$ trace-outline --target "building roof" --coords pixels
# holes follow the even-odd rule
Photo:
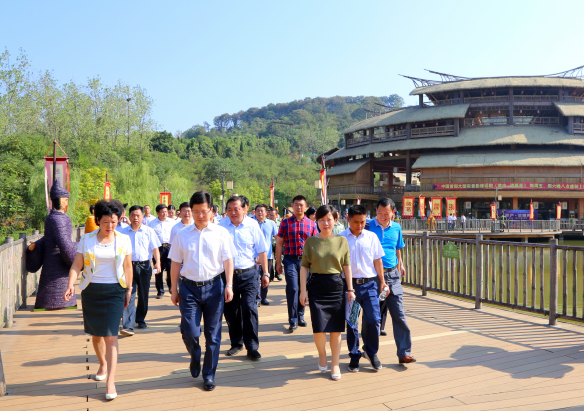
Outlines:
[[[512,150],[500,150],[490,149],[479,152],[468,150],[464,151],[437,153],[427,153],[421,154],[414,164],[413,168],[421,169],[428,168],[445,167],[447,166],[460,168],[494,166],[559,166],[563,167],[576,166],[584,167],[584,158],[582,150],[540,148],[530,148],[524,149],[521,148]]]
[[[470,103],[466,104],[448,105],[429,107],[411,107],[400,110],[390,112],[382,115],[369,118],[355,124],[343,131],[343,133],[351,133],[360,130],[376,127],[380,127],[393,125],[412,122],[420,122],[434,120],[460,118],[464,118]]]
[[[378,152],[414,150],[438,148],[509,145],[513,144],[522,145],[572,145],[584,147],[584,137],[571,135],[562,127],[531,125],[517,126],[502,126],[466,127],[462,128],[458,137],[435,137],[411,139],[398,141],[393,141],[342,149],[330,156],[327,160]]]
[[[328,176],[352,173],[356,172],[356,171],[371,159],[367,158],[350,162],[346,162],[342,164],[333,167],[327,170],[327,174]]]
[[[553,102],[557,109],[560,111],[563,116],[577,116],[584,117],[584,107],[583,103],[561,102]]]
[[[447,82],[429,86],[419,87],[413,90],[409,95],[416,95],[438,93],[472,89],[480,89],[510,87],[555,87],[580,88],[584,88],[584,80],[572,78],[548,77],[538,77],[510,77],[488,78]]]

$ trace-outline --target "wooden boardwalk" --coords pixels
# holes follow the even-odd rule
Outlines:
[[[97,361],[91,345],[83,331],[81,310],[33,312],[34,298],[29,299],[29,309],[17,311],[13,328],[0,330],[0,346],[9,395],[0,399],[0,410],[359,410],[584,410],[583,326],[562,323],[559,327],[546,327],[546,319],[493,308],[475,311],[472,303],[435,295],[421,297],[418,290],[405,288],[405,304],[413,338],[413,353],[419,362],[406,366],[398,364],[390,326],[389,336],[381,337],[379,357],[385,367],[377,373],[363,360],[359,374],[346,372],[349,361],[344,337],[341,366],[343,379],[336,383],[317,371],[317,359],[310,326],[288,334],[284,282],[272,282],[269,292],[270,307],[260,307],[260,361],[252,362],[245,357],[245,351],[234,357],[225,357],[225,351],[229,348],[227,329],[224,322],[221,357],[214,392],[202,390],[202,379],[193,379],[188,372],[188,356],[180,336],[178,309],[173,306],[168,294],[161,300],[151,299],[147,321],[150,327],[131,337],[120,337],[120,359],[117,376],[118,398],[110,402],[104,400],[105,386],[91,379],[97,370]]]

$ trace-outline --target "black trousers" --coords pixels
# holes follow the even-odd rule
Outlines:
[[[233,300],[224,304],[224,314],[230,336],[231,346],[245,346],[247,350],[257,350],[259,346],[258,331],[258,309],[256,299],[258,291],[258,282],[257,271],[255,268],[246,272],[239,274],[234,274],[233,285]],[[223,274],[224,282],[225,284],[225,274]]]
[[[171,277],[170,275],[171,261],[168,256],[170,250],[170,246],[160,246],[159,250],[161,262],[161,272],[155,275],[155,283],[157,291],[157,295],[161,295],[164,294],[163,276],[162,272],[166,270],[167,274],[166,282],[170,293],[171,293]],[[156,265],[156,260],[153,256],[153,261]]]

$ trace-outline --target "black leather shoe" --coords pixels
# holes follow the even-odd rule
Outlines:
[[[190,371],[193,378],[197,378],[200,375],[201,365],[199,361],[196,361],[194,357],[191,358],[190,367]]]
[[[253,360],[257,360],[261,358],[261,354],[256,350],[248,350],[247,353],[247,357]]]
[[[380,370],[382,369],[382,365],[378,358],[377,359],[377,355],[370,356],[364,351],[363,353],[362,351],[362,356],[369,361],[372,367],[376,370]]]
[[[289,332],[290,330],[291,332],[297,329],[298,327],[299,326],[295,323],[291,324],[290,324],[289,328]]]
[[[233,356],[237,354],[238,353],[243,350],[243,346],[232,346],[227,352],[226,356]]]
[[[205,379],[204,382],[204,389],[208,391],[211,391],[215,389],[215,383],[213,379]]]
[[[301,319],[298,322],[298,326],[302,327],[306,327],[307,325],[306,321],[305,321]]]
[[[270,303],[265,299],[264,298],[261,302],[261,305],[270,305]]]
[[[387,332],[383,330],[380,331],[380,336],[387,336]]]
[[[280,275],[276,275],[275,277],[278,281],[282,281],[282,277],[281,279]]]

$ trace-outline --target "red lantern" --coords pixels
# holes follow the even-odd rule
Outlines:
[[[500,109],[499,111],[498,109],[498,113],[501,113]]]
[[[436,122],[436,126],[438,126],[438,122]]]
[[[523,91],[521,91],[521,94],[523,94]]]
[[[425,124],[423,122],[423,127],[425,127]]]
[[[480,109],[480,114],[482,114],[482,111]]]
[[[520,110],[520,113],[522,113],[522,110]]]
[[[543,91],[540,91],[541,96],[543,93]]]

